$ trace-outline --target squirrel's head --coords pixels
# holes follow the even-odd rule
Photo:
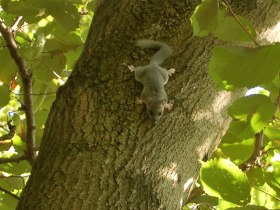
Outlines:
[[[148,113],[150,118],[154,121],[155,121],[159,120],[162,116],[164,112],[164,105],[166,102],[166,100],[154,100],[156,101],[150,100],[152,101],[148,101],[150,102],[146,104]]]

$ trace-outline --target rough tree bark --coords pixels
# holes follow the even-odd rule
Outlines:
[[[211,38],[193,38],[189,18],[199,1],[189,0],[182,1],[168,0],[122,0],[102,1],[98,6],[83,53],[67,83],[60,89],[48,119],[38,159],[34,167],[17,209],[27,210],[44,210],[73,209],[77,210],[108,209],[164,209],[171,210],[180,209],[181,204],[188,194],[193,181],[197,178],[200,166],[198,160],[212,152],[227,128],[229,121],[225,109],[237,95],[215,90],[206,70],[210,54],[210,48],[218,42]],[[174,104],[174,109],[168,113],[155,125],[150,121],[144,107],[139,107],[134,103],[135,97],[140,95],[141,88],[127,68],[128,64],[138,65],[147,63],[149,56],[154,52],[141,50],[135,46],[135,39],[146,38],[164,41],[173,47],[175,53],[163,66],[174,67],[177,71],[166,86],[167,93]],[[268,11],[276,11],[275,4],[268,0],[258,1],[249,0],[231,2],[237,14],[247,14],[259,30],[268,26],[273,26],[276,22],[264,22],[270,19],[276,21],[275,17],[267,16]]]

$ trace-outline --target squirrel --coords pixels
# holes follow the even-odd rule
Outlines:
[[[142,83],[143,89],[141,94],[141,98],[136,98],[136,104],[145,104],[147,109],[148,114],[151,119],[155,121],[159,120],[163,116],[164,109],[171,110],[174,104],[168,103],[167,95],[165,91],[164,86],[168,81],[169,78],[175,71],[174,67],[168,70],[160,66],[164,61],[167,58],[172,55],[172,50],[170,46],[166,44],[157,41],[149,40],[137,40],[136,46],[143,48],[152,48],[159,49],[152,57],[149,64],[145,66],[137,67],[130,65],[128,67],[130,71],[135,73],[135,77],[138,82]]]

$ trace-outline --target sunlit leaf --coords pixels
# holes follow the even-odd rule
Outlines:
[[[14,176],[9,177],[0,177],[0,186],[5,189],[9,191],[12,191],[16,189],[21,189],[23,188],[25,183],[24,184],[23,178],[22,178],[18,176]]]
[[[271,124],[265,127],[264,132],[267,137],[272,140],[280,140],[280,123],[273,123],[275,124]]]
[[[275,77],[279,71],[280,67],[280,59],[277,57],[280,53],[280,47],[279,43],[274,45],[269,45],[257,48],[239,47],[215,47],[212,52],[213,52],[209,66],[209,72],[217,87],[227,89],[246,87],[249,88],[257,86],[263,84],[267,83]]]
[[[224,154],[231,159],[234,163],[238,165],[244,162],[249,159],[249,158],[252,154],[254,149],[254,139],[247,139],[243,141],[231,144],[223,143],[219,146],[219,147],[223,153]]]
[[[37,38],[33,40],[31,44],[27,46],[24,46],[19,49],[21,54],[24,59],[29,60],[33,60],[41,56],[45,43],[45,36],[41,34]]]
[[[260,132],[272,119],[275,112],[276,107],[275,106],[271,101],[269,97],[263,95],[257,94],[259,95],[252,95],[241,98],[235,101],[228,111],[231,117],[238,120],[247,119],[250,124],[250,125],[255,134],[256,133]]]
[[[0,170],[16,175],[20,175],[24,173],[30,173],[31,169],[31,168],[30,164],[27,161],[23,160],[25,161],[21,161],[18,163],[13,163],[1,164],[0,166]]]
[[[260,186],[264,184],[265,183],[264,172],[262,168],[258,167],[254,168],[253,168],[246,172],[247,176],[249,181],[252,186]]]
[[[254,138],[254,134],[255,134],[250,125],[247,121],[238,121],[232,120],[234,121],[231,121],[230,125],[226,133],[223,137],[221,142],[223,143],[227,143],[232,144],[232,143],[241,142],[246,139]]]
[[[224,210],[232,207],[236,207],[239,206],[235,204],[224,200],[220,199],[218,205],[217,206],[217,210]]]
[[[20,137],[17,135],[15,137],[14,135],[13,141],[14,147],[17,149],[21,150],[21,152],[25,151],[26,147],[26,142],[22,141]]]
[[[0,81],[7,83],[5,84],[9,84],[9,83],[12,78],[12,77],[16,75],[17,67],[14,61],[11,57],[9,51],[8,52],[7,48],[0,48],[0,56],[1,60],[0,71]]]
[[[39,80],[47,83],[49,82],[56,77],[54,73],[55,72],[58,74],[60,74],[65,67],[66,61],[66,59],[64,55],[63,54],[59,54],[55,56],[41,56],[39,60],[36,63],[33,69],[33,74],[35,79]]]
[[[279,197],[280,195],[280,162],[273,162],[272,164],[273,168],[273,172],[266,172],[265,175],[265,179],[268,185],[275,190],[275,191],[278,195]]]
[[[268,209],[262,206],[250,205],[251,206],[240,207],[236,207],[226,209],[228,210],[268,210]]]
[[[1,4],[5,12],[15,14],[19,16],[29,17],[33,17],[34,20],[39,13],[39,9],[30,5],[25,2],[19,1],[7,1],[8,3],[4,4],[6,5]]]
[[[207,163],[202,162],[202,167],[200,173],[200,178],[203,188],[208,195],[214,196],[239,205],[244,205],[250,202],[250,188],[248,180],[246,174],[241,171],[237,166],[228,159],[213,159],[206,162]]]
[[[280,202],[274,199],[277,198],[277,194],[275,192],[271,187],[266,184],[262,185],[264,186],[259,186],[256,188],[252,188],[251,195],[252,193],[252,198],[251,203],[254,205],[265,206],[267,209],[272,210],[280,209]]]
[[[0,192],[0,198],[1,200],[0,205],[0,209],[3,210],[12,210],[16,209],[16,207],[18,200],[15,198],[3,192]]]
[[[234,17],[230,16],[226,16],[225,18],[220,21],[218,26],[216,30],[214,32],[213,30],[213,35],[217,37],[222,40],[229,41],[252,41],[252,38],[247,34],[247,30],[254,38],[256,35],[256,33],[252,25],[248,20],[241,16],[237,16],[238,19],[245,28],[246,26],[246,30],[238,23]]]
[[[218,24],[218,20],[220,15],[219,4],[217,0],[203,0],[202,4],[196,7],[196,9],[190,19],[194,30],[194,35],[199,36],[204,36],[208,34],[209,32],[213,31],[217,28]]]
[[[0,87],[0,108],[1,108],[9,103],[10,99],[10,95],[9,88],[7,85],[3,85],[1,86]]]

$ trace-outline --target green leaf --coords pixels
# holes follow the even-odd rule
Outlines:
[[[218,205],[217,206],[217,210],[224,210],[232,207],[236,207],[239,206],[233,203],[229,202],[228,202],[224,200],[220,199]]]
[[[46,1],[28,0],[32,5],[36,7],[46,11],[46,13],[52,15],[50,16],[54,17],[56,23],[57,23],[67,31],[74,31],[79,25],[80,14],[78,12],[77,7],[74,6],[72,2],[66,1],[50,0]]]
[[[271,124],[265,127],[264,132],[265,135],[271,140],[280,140],[280,123],[273,123],[275,124]]]
[[[7,25],[12,25],[17,16],[14,14],[9,14],[4,11],[1,11],[0,14],[0,19]],[[3,8],[3,4],[6,5],[5,1],[3,0],[1,1],[0,2],[2,8]],[[0,40],[1,45],[0,46],[3,46],[5,45],[2,45],[1,41]],[[2,37],[1,38],[2,40]]]
[[[19,48],[20,53],[23,58],[27,60],[32,60],[37,59],[40,55],[41,57],[42,52],[44,48],[45,43],[45,39],[44,35],[39,35],[36,39],[32,40],[32,42],[31,44],[27,46],[23,46]]]
[[[32,70],[34,71],[32,71],[35,78],[36,79],[40,80],[42,82],[49,83],[52,79],[56,78],[55,74],[53,73],[55,72],[58,74],[60,74],[65,67],[66,61],[66,59],[64,55],[63,54],[59,54],[55,56],[41,56],[39,60],[38,61],[34,63],[34,67]]]
[[[216,206],[218,203],[218,199],[217,197],[213,197],[208,195],[202,195],[198,197],[197,197],[193,200],[190,202],[199,203],[203,203],[207,204],[211,206]]]
[[[22,189],[24,186],[24,182],[23,178],[17,177],[1,177],[0,180],[0,186],[9,191],[12,191],[16,189]]]
[[[45,109],[41,109],[35,114],[36,124],[38,127],[39,128],[40,128],[45,124],[49,111],[50,110]]]
[[[274,115],[276,107],[275,106],[267,96],[258,94],[256,95],[252,95],[244,97],[241,98],[235,101],[231,107],[229,107],[228,111],[231,117],[234,119],[240,120],[247,119],[254,133],[257,133],[261,131],[272,119]]]
[[[10,13],[15,14],[19,16],[29,17],[33,17],[34,20],[35,18],[39,13],[40,11],[36,8],[30,5],[25,2],[21,1],[9,1],[6,5],[1,4],[3,9],[8,13]]]
[[[273,172],[266,172],[265,175],[265,179],[267,183],[271,188],[275,190],[278,195],[280,196],[280,162],[276,162],[276,161],[272,163],[273,168]]]
[[[4,193],[0,193],[0,198],[1,200],[0,205],[0,209],[3,210],[12,210],[16,209],[17,204],[18,200],[15,198],[3,192]]]
[[[196,7],[195,11],[191,17],[190,19],[194,30],[194,35],[199,36],[206,36],[209,32],[213,31],[217,28],[218,24],[218,18],[219,20],[221,14],[219,9],[219,5],[217,0],[203,0],[203,1],[200,5]]]
[[[202,167],[200,173],[200,178],[203,188],[208,195],[214,196],[239,205],[244,205],[250,203],[250,188],[248,180],[245,173],[244,173],[233,163],[228,159],[213,159],[206,162],[207,163],[202,162]]]
[[[10,100],[10,96],[9,87],[8,89],[7,85],[4,85],[0,86],[0,108],[1,108],[8,104]]]
[[[4,172],[10,173],[14,175],[20,175],[24,173],[30,173],[31,169],[31,167],[29,163],[25,160],[24,160],[17,163],[13,163],[1,164],[0,166],[0,170],[2,171],[6,171]]]
[[[59,87],[55,85],[53,81],[49,82],[46,81],[42,82],[38,80],[34,82],[33,87],[33,92],[37,94],[35,98],[34,96],[34,109],[35,115],[37,111],[41,109],[47,109],[49,110],[54,100],[56,95],[55,92],[56,92],[58,88]]]
[[[60,30],[56,30],[55,32],[56,34],[56,38],[58,39],[48,39],[46,43],[45,50],[53,56],[55,56],[58,54],[71,51],[75,51],[83,46],[83,44],[80,37],[79,38],[76,34],[70,33],[72,34],[66,34]]]
[[[231,121],[230,125],[226,133],[223,137],[221,142],[224,143],[234,143],[241,142],[244,140],[248,139],[253,138],[255,133],[254,132],[251,127],[248,123],[247,121],[233,121],[235,120]]]
[[[67,60],[67,67],[68,69],[72,69],[73,70],[75,65],[77,61],[77,59],[80,55],[82,51],[83,47],[79,47],[74,50],[68,51],[70,52],[65,53],[65,56]]]
[[[235,163],[235,164],[239,165],[249,159],[249,158],[252,154],[254,149],[254,139],[247,139],[241,142],[231,144],[223,143],[219,146],[219,147],[223,153],[224,154],[228,157],[231,158],[229,159]]]
[[[16,75],[17,67],[14,61],[11,57],[9,51],[8,52],[7,48],[0,48],[0,56],[1,60],[0,71],[0,81],[5,82],[3,83],[9,84],[12,77]]]
[[[26,142],[22,141],[22,139],[17,135],[15,135],[13,139],[13,144],[16,150],[20,150],[22,153],[26,148]]]
[[[240,207],[236,207],[226,209],[228,210],[268,210],[268,209],[262,206],[250,205],[251,206]]]
[[[21,119],[19,115],[15,113],[14,114],[12,118],[12,120],[15,126],[16,124],[16,126],[20,125],[22,120]]]
[[[267,209],[272,210],[276,210],[280,209],[280,202],[275,199],[274,197],[279,197],[275,192],[269,185],[265,184],[262,186],[258,186],[256,190],[256,188],[252,188],[251,192],[252,196],[252,199],[250,204],[254,205],[265,206]]]
[[[8,151],[13,144],[14,143],[10,140],[6,141],[1,144],[0,145],[0,152],[3,151]]]
[[[92,18],[93,17],[87,16],[82,16],[80,20],[80,31],[81,39],[83,42],[83,44],[86,40],[90,26],[90,25]]]
[[[213,30],[213,35],[222,40],[229,41],[252,41],[252,39],[247,33],[244,28],[243,29],[233,16],[226,16],[225,18],[221,20],[216,30],[214,32]],[[252,25],[248,20],[241,16],[237,16],[238,20],[240,21],[242,25],[246,27],[247,31],[254,37],[256,37],[256,33]]]
[[[249,88],[257,86],[263,84],[267,83],[275,78],[280,68],[280,59],[277,57],[280,53],[280,47],[279,43],[274,45],[269,45],[257,48],[241,47],[215,47],[212,52],[212,55],[209,66],[209,72],[214,82],[217,87],[229,90],[236,88],[246,87]]]
[[[265,178],[264,173],[262,168],[256,167],[258,168],[253,168],[246,172],[249,182],[251,185],[252,186],[262,186],[265,182]]]

